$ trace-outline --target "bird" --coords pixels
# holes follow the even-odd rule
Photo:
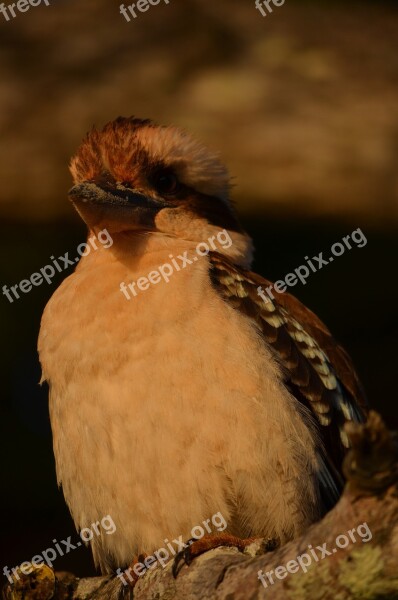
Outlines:
[[[106,229],[113,243],[86,254],[53,294],[43,312],[38,343],[43,380],[49,384],[49,405],[57,478],[78,531],[110,513],[117,529],[112,535],[97,535],[89,542],[96,566],[105,574],[130,565],[133,557],[149,554],[177,535],[189,540],[192,527],[219,511],[228,525],[222,534],[209,536],[208,549],[232,540],[273,539],[278,545],[295,538],[337,504],[343,486],[342,463],[348,444],[344,423],[365,421],[368,402],[351,360],[320,319],[292,295],[276,291],[266,302],[257,289],[271,283],[250,270],[253,257],[253,241],[240,224],[231,196],[231,178],[219,155],[179,127],[159,125],[148,118],[121,117],[88,132],[70,163],[73,184],[68,197],[93,237]],[[168,280],[154,277],[166,263],[174,269]],[[209,251],[197,253],[205,242]],[[227,236],[230,243],[216,244]]]

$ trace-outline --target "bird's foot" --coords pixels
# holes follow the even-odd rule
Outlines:
[[[146,571],[148,569],[143,569],[145,559],[147,556],[147,554],[139,554],[134,557],[132,562],[129,568],[124,572],[123,577],[124,581],[127,581],[129,586],[133,589],[140,578]]]
[[[254,542],[257,538],[242,539],[227,533],[220,534],[216,534],[206,535],[200,539],[192,539],[187,543],[188,547],[181,551],[175,556],[172,569],[173,575],[175,579],[184,564],[188,566],[192,563],[193,559],[202,554],[212,549],[225,546],[226,547],[234,547],[243,552],[245,548]]]

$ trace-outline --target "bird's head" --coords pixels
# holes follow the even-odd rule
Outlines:
[[[128,233],[157,232],[195,242],[204,242],[213,234],[226,228],[233,241],[230,254],[237,262],[248,265],[251,259],[252,248],[251,241],[239,224],[229,197],[230,183],[227,169],[214,154],[183,131],[173,127],[158,126],[149,120],[121,117],[107,124],[100,130],[94,129],[87,135],[71,162],[70,169],[75,184],[69,192],[69,197],[90,230],[95,231],[106,228],[111,234]]]

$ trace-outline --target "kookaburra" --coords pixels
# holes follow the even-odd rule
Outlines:
[[[256,291],[270,283],[249,270],[252,257],[252,241],[239,224],[229,197],[229,172],[214,154],[181,130],[134,118],[120,118],[87,135],[70,164],[74,185],[68,195],[92,236],[106,228],[113,240],[111,248],[100,247],[81,259],[74,273],[66,278],[51,298],[43,314],[39,342],[42,379],[49,383],[51,420],[57,476],[77,528],[82,529],[110,514],[118,530],[112,535],[94,536],[91,542],[94,559],[104,573],[129,565],[136,554],[149,554],[174,537],[190,538],[191,528],[219,511],[229,524],[225,532],[240,538],[267,537],[282,543],[298,535],[337,502],[341,489],[341,463],[347,442],[343,427],[346,421],[362,421],[366,412],[363,393],[350,359],[320,320],[291,295],[276,293],[267,303]],[[177,256],[195,254],[195,248],[226,229],[233,244],[214,249],[163,281],[128,299],[120,290],[121,282],[137,281]]]

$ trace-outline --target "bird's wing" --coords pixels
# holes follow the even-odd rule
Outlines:
[[[214,286],[232,306],[255,322],[285,373],[285,382],[291,393],[309,409],[316,418],[319,431],[325,447],[328,461],[332,462],[337,471],[341,473],[341,462],[348,444],[348,439],[343,427],[346,421],[363,421],[367,412],[365,396],[350,359],[346,352],[333,338],[326,326],[308,309],[289,293],[278,293],[273,289],[274,300],[265,301],[258,294],[258,286],[264,289],[272,284],[256,274],[238,267],[217,253],[210,253],[210,275]]]

